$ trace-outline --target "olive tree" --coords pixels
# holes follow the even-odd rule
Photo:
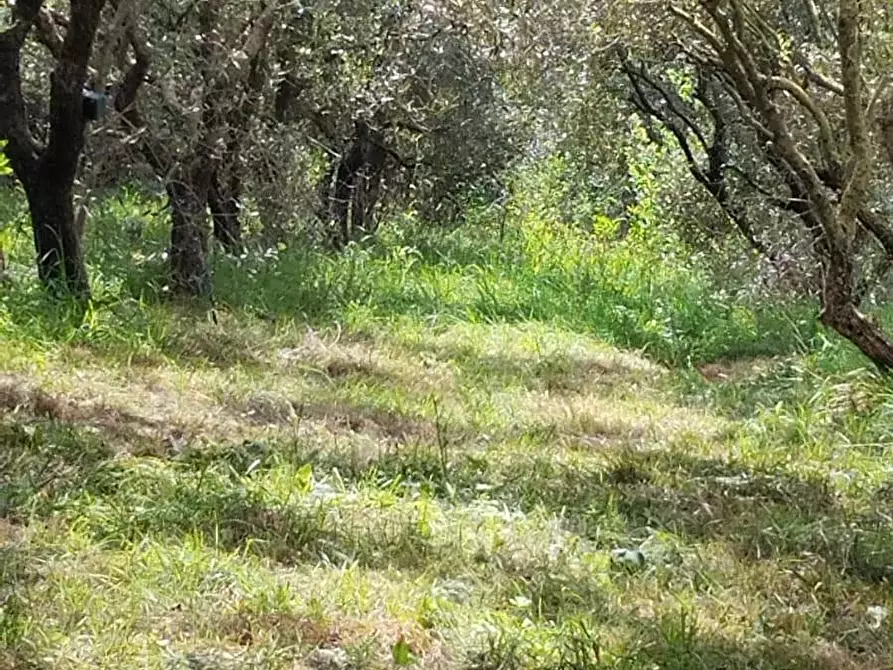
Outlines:
[[[336,249],[376,232],[379,208],[385,203],[416,207],[428,221],[455,216],[455,204],[470,191],[494,181],[505,166],[523,147],[515,142],[507,118],[499,60],[492,46],[486,42],[488,20],[457,2],[416,3],[330,0],[310,4],[294,15],[286,32],[280,34],[277,61],[280,77],[275,104],[277,120],[302,127],[310,145],[320,148],[326,165],[319,186],[317,214],[323,224],[329,244]]]
[[[659,124],[675,138],[692,173],[757,251],[771,255],[774,245],[760,234],[740,196],[745,190],[801,225],[818,271],[822,322],[848,339],[882,369],[893,369],[893,341],[876,321],[861,311],[868,273],[863,252],[868,242],[877,246],[888,259],[893,258],[893,228],[878,205],[878,145],[885,135],[873,133],[888,93],[883,63],[872,56],[872,37],[886,33],[885,17],[867,0],[839,0],[834,17],[807,1],[796,10],[776,4],[735,0],[700,0],[671,5],[664,24],[672,27],[656,67],[634,60],[626,49],[618,49],[618,61],[629,82],[631,103],[646,117]]]
[[[89,67],[106,0],[71,0],[65,4],[65,10],[47,7],[42,0],[18,0],[0,12],[0,18],[5,24],[0,32],[0,139],[6,140],[5,153],[16,176],[24,188],[31,217],[39,276],[45,284],[55,289],[64,289],[84,298],[89,294],[89,283],[82,247],[83,218],[76,215],[74,200],[74,186],[85,141],[84,89],[89,85],[88,76],[97,75]],[[23,93],[23,53],[28,45],[39,42],[47,52],[51,66],[49,85],[48,131],[45,140],[36,139],[29,123],[28,104]]]
[[[170,254],[173,291],[206,297],[213,291],[209,260],[209,205],[216,236],[229,251],[237,251],[242,243],[238,217],[241,182],[239,166],[248,123],[262,79],[264,51],[280,5],[265,2],[255,6],[223,0],[211,0],[179,8],[158,4],[143,21],[135,19],[128,25],[125,47],[133,53],[131,65],[117,88],[114,101],[128,143],[133,144],[161,181],[169,198],[172,225]]]

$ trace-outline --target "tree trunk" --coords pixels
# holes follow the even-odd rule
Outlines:
[[[355,132],[349,148],[329,170],[324,186],[326,205],[324,217],[331,226],[330,242],[334,248],[340,250],[349,243],[375,232],[374,210],[379,198],[382,176],[388,156],[383,147],[381,134],[361,120],[355,123]]]
[[[73,188],[85,142],[86,121],[83,112],[82,88],[86,80],[92,47],[106,0],[86,0],[71,3],[64,38],[53,51],[53,67],[50,75],[49,130],[44,142],[38,143],[30,133],[27,107],[22,91],[22,50],[44,4],[41,0],[21,0],[10,5],[14,20],[0,34],[0,137],[8,141],[5,152],[17,177],[25,189],[31,215],[39,275],[42,281],[55,292],[68,291],[81,298],[89,298],[89,283],[81,245],[81,231],[74,213]]]
[[[67,291],[79,298],[89,297],[89,283],[81,241],[82,234],[73,204],[73,185],[70,180],[57,178],[53,171],[42,164],[33,178],[25,180],[24,185],[31,217],[39,277],[46,286],[57,292]]]
[[[221,244],[227,253],[237,255],[242,252],[242,234],[239,216],[241,211],[242,178],[245,168],[245,162],[243,158],[243,148],[250,135],[251,121],[255,116],[266,78],[262,51],[258,51],[251,59],[249,71],[241,92],[241,102],[229,113],[226,146],[223,158],[213,176],[209,193],[209,204],[212,216],[214,236]]]
[[[208,261],[208,232],[207,207],[209,186],[205,177],[187,183],[180,181],[172,181],[167,188],[170,201],[172,219],[170,256],[173,288],[175,292],[201,297],[209,297],[212,292],[212,279]]]
[[[857,309],[858,299],[854,286],[851,259],[841,257],[829,261],[825,278],[825,284],[822,294],[822,310],[820,318],[823,323],[851,342],[883,372],[893,372],[893,342],[879,325]]]
[[[214,237],[218,240],[228,254],[239,255],[242,250],[242,240],[241,223],[239,217],[241,206],[240,202],[241,184],[238,177],[221,178],[219,173],[214,175],[209,192],[208,200],[212,216]]]

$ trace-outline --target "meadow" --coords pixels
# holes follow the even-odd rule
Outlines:
[[[9,198],[0,209],[10,265],[0,304],[0,668],[436,668],[474,670],[882,669],[892,666],[893,476],[890,465],[893,401],[890,388],[851,347],[819,328],[810,302],[751,297],[720,288],[704,262],[668,237],[633,234],[621,241],[559,226],[535,207],[514,206],[506,228],[483,215],[475,225],[435,230],[407,218],[387,226],[376,240],[334,255],[296,244],[252,248],[238,259],[214,255],[215,297],[207,304],[172,299],[164,286],[166,221],[151,204],[125,193],[104,201],[92,216],[87,241],[95,298],[86,306],[49,299],[35,278],[21,203]]]

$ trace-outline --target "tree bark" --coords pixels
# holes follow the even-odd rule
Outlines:
[[[35,176],[23,182],[31,218],[39,278],[53,292],[67,291],[78,297],[89,297],[89,282],[81,243],[82,231],[78,228],[73,201],[73,180],[57,179],[54,171],[42,164]]]
[[[197,168],[189,176],[188,180],[172,180],[167,187],[170,203],[172,220],[170,257],[173,288],[174,292],[208,298],[212,293],[212,277],[207,257],[208,253],[208,235],[207,206],[210,181],[207,171]]]
[[[208,198],[213,224],[213,235],[228,254],[239,255],[243,248],[240,216],[241,206],[240,200],[241,190],[241,181],[237,175],[222,178],[218,172],[214,176],[212,180]]]
[[[840,256],[831,258],[827,264],[822,295],[822,310],[820,316],[821,322],[854,344],[882,371],[888,373],[893,371],[893,341],[887,336],[882,327],[860,312],[857,307],[859,300],[853,281],[854,273],[851,258]]]

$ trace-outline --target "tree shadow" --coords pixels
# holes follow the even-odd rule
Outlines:
[[[823,477],[797,477],[787,472],[744,466],[710,458],[701,458],[676,452],[618,450],[607,470],[590,470],[541,462],[521,470],[513,468],[511,481],[505,482],[503,494],[518,500],[527,508],[542,507],[564,515],[570,527],[585,537],[596,537],[599,529],[598,510],[610,506],[619,512],[631,534],[646,528],[669,531],[691,544],[720,539],[743,560],[753,562],[779,557],[798,559],[818,557],[828,568],[842,576],[875,585],[886,585],[893,576],[893,522],[881,507],[858,512],[849,508]]]
[[[612,449],[602,459],[568,462],[535,452],[506,463],[485,458],[474,450],[443,449],[433,425],[377,412],[321,407],[304,408],[305,412],[326,417],[348,429],[370,432],[399,446],[362,460],[345,461],[343,455],[322,452],[296,440],[223,444],[210,448],[203,457],[189,456],[174,466],[196,470],[226,466],[236,473],[257,460],[256,444],[263,452],[256,466],[269,462],[310,463],[323,470],[335,468],[348,479],[400,480],[425,486],[431,494],[458,501],[486,497],[528,510],[544,509],[561,516],[568,528],[587,538],[599,538],[605,512],[612,509],[622,520],[630,536],[649,528],[669,531],[692,543],[722,539],[742,560],[757,561],[772,557],[817,557],[842,575],[876,585],[893,579],[893,523],[884,511],[884,500],[869,501],[863,510],[850,509],[824,477],[803,477],[767,467],[763,469],[682,453],[677,449],[658,450]],[[0,517],[19,518],[30,513],[48,514],[57,502],[82,489],[99,495],[116,490],[114,452],[108,443],[128,432],[140,439],[143,426],[124,417],[104,430],[86,429],[74,422],[29,419],[0,424]],[[312,547],[310,519],[293,518],[258,501],[246,498],[236,485],[230,490],[184,490],[171,520],[132,519],[129,532],[118,529],[122,537],[135,538],[140,532],[187,531],[204,526],[219,537],[219,523],[229,524],[227,546],[236,547],[257,533],[276,555],[287,556],[300,547]],[[318,542],[329,542],[325,523]]]
[[[431,538],[414,514],[384,513],[370,517],[359,512],[355,505],[339,508],[325,497],[309,499],[296,490],[293,503],[246,485],[246,479],[284,463],[304,463],[305,451],[254,442],[219,446],[208,450],[188,450],[169,458],[144,457],[120,459],[97,434],[60,422],[0,423],[0,524],[25,524],[34,519],[77,515],[79,527],[109,546],[131,546],[147,537],[171,539],[199,535],[209,544],[229,551],[246,550],[285,564],[325,561],[354,561],[370,567],[414,568],[423,563],[430,552]]]
[[[797,644],[756,638],[751,642],[741,642],[699,628],[696,614],[688,609],[662,615],[657,619],[639,619],[628,617],[614,623],[619,625],[624,642],[613,649],[611,644],[602,646],[600,630],[579,621],[564,626],[557,635],[550,653],[543,653],[542,646],[535,646],[520,633],[499,631],[490,635],[484,648],[471,653],[464,667],[468,670],[643,670],[657,668],[664,670],[878,670],[889,665],[885,652],[880,648],[854,653],[827,642]]]
[[[876,499],[857,511],[848,506],[825,478],[796,476],[770,467],[758,468],[672,451],[642,451],[620,448],[605,453],[605,462],[566,462],[541,453],[515,459],[506,464],[469,452],[444,454],[436,445],[417,444],[414,448],[391,452],[351,467],[331,454],[305,452],[303,456],[324,469],[338,467],[341,476],[357,480],[403,481],[422,485],[432,495],[453,501],[467,501],[483,497],[528,511],[544,510],[560,517],[565,528],[607,549],[616,536],[642,539],[656,530],[670,532],[689,545],[721,540],[743,561],[754,564],[772,558],[821,561],[824,568],[846,578],[879,587],[893,579],[893,523],[886,512],[889,501]],[[618,520],[622,527],[606,533],[605,524],[617,526]]]
[[[42,670],[46,665],[37,662],[25,641],[33,616],[28,604],[27,589],[36,584],[42,579],[37,567],[39,557],[34,550],[26,547],[15,538],[18,528],[7,521],[0,514],[0,670]]]
[[[112,458],[113,452],[101,439],[74,426],[54,421],[18,422],[0,422],[0,480],[0,517],[15,521],[26,518],[30,514],[47,514],[51,512],[57,499],[81,488],[84,482]]]

